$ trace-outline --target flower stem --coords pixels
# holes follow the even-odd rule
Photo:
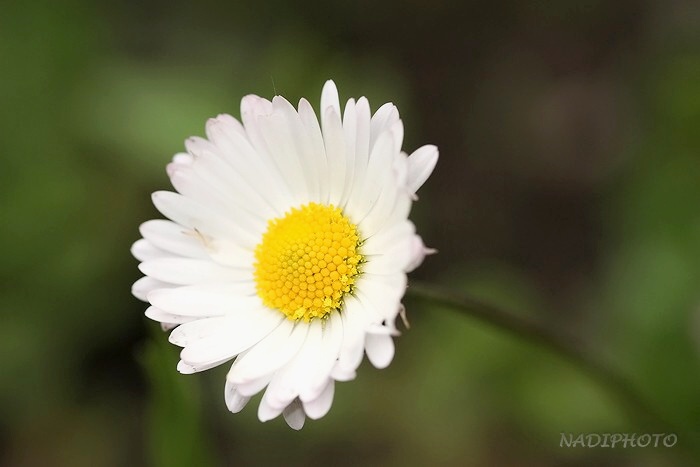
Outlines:
[[[559,331],[492,305],[447,288],[412,280],[407,291],[410,296],[453,309],[480,321],[549,350],[567,360],[601,386],[608,390],[618,401],[631,419],[641,427],[657,431],[674,432],[669,424],[654,410],[637,390],[628,377],[596,355],[579,341],[571,336],[564,335]]]

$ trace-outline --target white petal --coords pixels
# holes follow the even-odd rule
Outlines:
[[[357,138],[357,112],[355,99],[351,98],[346,103],[343,113],[342,124],[345,140],[346,153],[353,162],[353,166],[350,172],[350,174],[354,173],[354,164],[356,152]]]
[[[379,195],[375,197],[368,210],[360,222],[359,226],[362,232],[365,237],[373,235],[383,227],[389,219],[393,219],[396,215],[395,210],[400,207],[401,198],[404,198],[410,202],[410,194],[403,186],[399,186],[399,182],[395,167],[398,159],[402,157],[398,150],[396,133],[402,130],[402,125],[399,120],[386,134],[391,137],[393,142],[389,154],[383,154],[383,157],[388,157],[387,164],[382,166],[381,170],[385,171],[383,178],[378,182],[381,183],[381,190]],[[377,151],[381,142],[381,137],[374,149]],[[408,212],[406,212],[403,218],[407,216]]]
[[[174,330],[171,335],[176,334],[181,328],[189,327],[202,321],[212,320],[212,325],[216,325],[218,329],[209,331],[209,335],[197,339],[190,335],[186,335],[184,339],[190,339],[185,348],[181,351],[180,356],[185,363],[194,367],[198,367],[231,358],[259,342],[280,323],[283,317],[278,317],[264,319],[260,317],[251,318],[245,323],[237,319],[233,320],[229,318],[210,318],[183,324]],[[177,340],[171,337],[171,342],[181,345],[183,338],[182,332]],[[201,327],[198,331],[202,331]]]
[[[220,194],[224,201],[243,210],[246,216],[251,216],[262,220],[274,216],[275,212],[272,201],[267,198],[268,190],[261,191],[254,182],[262,177],[248,178],[256,173],[246,171],[243,175],[228,163],[226,156],[222,153],[226,150],[201,138],[191,138],[186,141],[189,150],[197,155],[196,161],[192,166],[192,171],[206,184],[211,186],[213,190]],[[206,126],[209,128],[218,124],[217,120],[210,120]],[[250,170],[250,167],[246,166],[246,170]]]
[[[225,401],[228,409],[233,413],[237,413],[241,411],[246,405],[251,398],[248,396],[243,396],[237,392],[236,387],[232,384],[226,380],[225,387]]]
[[[261,300],[256,295],[247,296],[241,295],[241,290],[246,290],[248,285],[239,286],[234,284],[203,284],[186,286],[170,289],[157,289],[148,294],[148,299],[151,304],[168,312],[175,314],[187,316],[219,316],[246,310],[261,308]]]
[[[238,358],[226,378],[236,384],[244,383],[273,373],[286,364],[295,356],[304,342],[309,327],[300,322],[296,327],[292,321],[284,320],[282,324],[246,353]]]
[[[393,139],[389,132],[384,132],[380,137],[372,150],[367,169],[367,174],[361,188],[354,189],[353,193],[349,199],[345,209],[349,217],[356,223],[360,222],[369,213],[379,197],[386,182],[386,177],[390,174],[395,151]]]
[[[269,386],[268,389],[261,400],[260,404],[258,408],[258,417],[261,422],[265,422],[273,419],[280,415],[286,407],[273,406],[269,404],[266,397],[269,392]]]
[[[414,193],[419,189],[431,174],[438,160],[438,150],[436,146],[432,145],[425,145],[413,152],[408,159],[408,174],[407,183],[410,190]]]
[[[321,393],[313,400],[303,402],[304,411],[311,419],[319,419],[326,415],[330,409],[333,401],[335,383],[330,378]]]
[[[409,195],[403,190],[399,189],[394,180],[386,180],[380,195],[375,200],[366,216],[359,222],[358,227],[364,238],[370,237],[382,230],[389,220],[397,217],[394,211],[398,207],[401,196],[407,198]]]
[[[389,322],[386,324],[371,324],[367,329],[367,333],[372,334],[386,335],[395,336],[399,336],[401,333],[397,329],[395,325],[395,319],[394,322]]]
[[[299,398],[304,402],[316,399],[323,390],[326,385],[332,370],[338,358],[343,339],[343,325],[340,313],[334,312],[323,324],[322,351],[317,360],[315,365],[316,367],[312,375],[307,380],[302,382],[299,391]]]
[[[139,239],[133,244],[131,248],[131,252],[134,257],[140,261],[144,261],[153,259],[172,256],[172,254],[156,247],[151,243],[147,240],[143,239]]]
[[[313,108],[307,100],[302,98],[299,103],[298,108],[299,117],[304,127],[309,138],[310,147],[309,153],[305,155],[309,158],[309,164],[315,166],[319,177],[318,182],[318,200],[322,203],[328,203],[330,186],[329,181],[329,170],[323,138],[319,123]]]
[[[363,354],[364,336],[364,329],[366,324],[363,319],[363,311],[360,309],[361,305],[355,297],[351,296],[347,296],[344,301],[344,309],[341,314],[343,326],[343,340],[339,352],[338,362],[334,370],[334,378],[339,379],[351,379],[355,371],[361,362]]]
[[[224,113],[218,115],[214,120],[221,125],[226,133],[233,137],[238,137],[247,138],[245,129],[241,123],[235,118],[229,114]],[[206,130],[207,138],[216,143],[216,138],[211,132],[211,128],[207,124]]]
[[[240,228],[249,230],[257,233],[263,231],[265,226],[265,214],[273,212],[261,199],[256,191],[247,185],[245,181],[233,171],[229,170],[227,174],[230,178],[222,180],[217,170],[224,170],[228,167],[217,152],[218,148],[208,141],[193,136],[185,142],[190,152],[199,154],[191,165],[172,170],[170,174],[171,182],[178,192],[192,199],[225,217],[235,220],[235,224]]]
[[[366,239],[362,246],[362,251],[363,255],[368,256],[380,255],[391,249],[398,241],[411,236],[415,233],[415,226],[410,220],[406,219],[402,221],[386,227],[372,236]]]
[[[354,118],[354,134],[352,125],[347,125],[344,117],[344,130],[347,142],[347,153],[354,151],[354,167],[347,192],[347,199],[344,200],[343,205],[346,205],[349,198],[355,193],[362,189],[364,185],[370,153],[370,119],[371,117],[369,104],[366,98],[362,97],[356,103],[353,108],[346,106],[346,113],[354,111],[354,116],[349,116],[346,118]]]
[[[395,200],[391,210],[387,214],[383,220],[379,217],[375,217],[374,220],[379,221],[374,225],[372,230],[377,232],[389,228],[397,223],[405,221],[408,217],[412,203],[412,197],[404,190],[397,190]]]
[[[178,361],[177,370],[182,374],[193,374],[199,372],[205,371],[209,369],[213,368],[225,363],[230,360],[230,357],[221,357],[223,358],[215,359],[211,360],[205,363],[197,363],[192,365],[182,360]]]
[[[237,175],[230,178],[231,183],[245,190],[252,190],[272,208],[276,211],[278,215],[284,212],[284,206],[290,194],[282,177],[273,163],[266,154],[261,154],[253,147],[240,123],[228,115],[220,115],[212,122],[207,125],[207,134],[212,141],[219,149],[218,154]],[[259,186],[264,186],[266,190],[259,190]],[[225,171],[222,176],[230,173]]]
[[[325,166],[325,154],[323,166],[319,166],[317,162],[318,156],[315,152],[316,149],[314,145],[312,132],[308,131],[296,109],[285,99],[278,96],[272,102],[276,110],[284,117],[289,133],[289,137],[292,141],[293,157],[298,161],[303,176],[306,182],[307,201],[309,200],[318,202],[321,201],[320,194],[321,168]]]
[[[321,99],[321,115],[323,116],[328,108],[333,108],[338,116],[341,114],[338,91],[336,85],[332,80],[329,80],[324,83],[322,90]],[[323,125],[326,125],[325,121],[323,121]]]
[[[242,345],[235,341],[245,342],[249,340],[246,334],[254,334],[260,337],[254,342],[257,342],[279,325],[283,316],[279,312],[263,309],[245,310],[236,315],[220,316],[200,319],[186,323],[172,331],[169,337],[169,342],[182,347],[188,347],[208,340],[212,345],[218,340],[226,340],[231,342],[233,346],[238,347]]]
[[[232,240],[225,238],[206,238],[202,240],[206,242],[208,255],[212,260],[221,265],[244,269],[251,268],[255,261],[253,251],[242,247]]]
[[[162,288],[171,288],[176,286],[174,284],[168,283],[154,279],[150,277],[143,277],[138,280],[132,285],[132,294],[138,299],[143,301],[147,301],[147,296],[151,291]]]
[[[237,390],[241,395],[246,396],[252,396],[258,393],[266,387],[271,382],[272,375],[265,375],[265,376],[243,383],[237,385]]]
[[[225,317],[213,317],[194,320],[187,323],[187,326],[181,326],[173,330],[168,338],[170,342],[181,347],[185,347],[195,342],[215,336],[221,333],[224,326],[228,326],[232,327]]]
[[[247,212],[235,203],[230,201],[227,196],[218,191],[209,181],[204,179],[195,172],[192,166],[188,166],[174,169],[170,171],[170,179],[172,184],[176,191],[184,196],[193,200],[225,217],[236,219],[239,226],[242,222],[244,226],[254,225],[259,220]]]
[[[179,361],[177,365],[177,371],[181,373],[182,374],[193,374],[197,372],[195,368],[188,365],[181,361]]]
[[[257,117],[255,121],[260,138],[260,144],[264,145],[265,151],[269,154],[290,188],[294,201],[298,204],[303,204],[308,201],[310,193],[307,182],[307,176],[304,172],[297,151],[294,133],[293,122],[284,112],[283,106],[286,101],[280,97],[276,97],[273,104],[274,112],[269,115]],[[292,106],[292,112],[296,113]],[[257,147],[259,151],[264,150]]]
[[[253,249],[259,240],[256,236],[246,229],[241,228],[231,221],[223,217],[206,206],[180,194],[164,191],[159,191],[152,194],[153,203],[161,213],[178,224],[194,229],[206,235],[226,237],[232,237],[241,246]]]
[[[437,253],[437,250],[431,248],[427,248],[424,244],[421,237],[416,234],[413,238],[412,247],[411,260],[406,266],[406,272],[410,272],[417,268],[423,261],[426,255],[429,255]]]
[[[361,319],[363,329],[366,333],[374,326],[380,325],[385,322],[388,318],[392,318],[395,316],[385,312],[385,310],[376,306],[374,301],[369,299],[366,293],[358,287],[355,291],[355,295],[359,304],[355,310],[356,315]]]
[[[155,246],[163,250],[182,256],[194,258],[207,258],[207,253],[205,247],[200,238],[196,236],[194,232],[183,227],[173,222],[160,219],[145,221],[139,228],[140,232],[143,237]]]
[[[334,82],[330,80],[324,84],[321,96],[321,106],[320,111],[322,131],[329,172],[329,198],[328,203],[339,207],[344,192],[347,167],[343,126],[341,119],[342,112],[340,106],[338,92]]]
[[[174,284],[185,285],[207,283],[246,282],[250,284],[250,294],[255,292],[252,269],[236,269],[219,266],[211,261],[187,258],[160,258],[140,263],[139,269],[145,274],[156,279]]]
[[[322,130],[329,171],[329,183],[330,187],[329,196],[329,204],[339,206],[344,192],[347,167],[345,148],[345,142],[342,125],[339,114],[335,107],[327,107],[323,115],[323,121]]]
[[[399,236],[397,235],[393,244],[381,253],[373,255],[366,255],[367,262],[363,264],[362,269],[363,273],[379,274],[380,275],[404,272],[415,258],[415,235],[411,233]]]
[[[248,126],[248,118],[252,118],[260,116],[266,116],[272,114],[273,110],[272,103],[266,99],[256,95],[251,94],[244,96],[241,102],[241,114],[243,122],[243,125],[246,131],[246,135],[250,136],[250,132]]]
[[[377,275],[369,273],[365,273],[358,280],[356,284],[358,290],[361,290],[363,295],[385,319],[394,319],[398,313],[400,306],[400,302],[406,290],[406,277],[405,273],[399,273],[388,275]]]
[[[357,132],[357,122],[356,105],[354,99],[349,99],[344,110],[342,122],[342,127],[344,135],[344,151],[346,164],[345,177],[343,184],[343,193],[339,202],[340,207],[345,205],[352,191],[353,183],[355,176],[355,168],[356,146],[357,140],[356,136]]]
[[[152,306],[145,311],[145,316],[152,320],[160,322],[165,324],[169,324],[176,325],[189,322],[194,320],[198,318],[171,314]]]
[[[386,103],[380,107],[372,117],[371,124],[370,151],[374,146],[375,144],[384,132],[393,126],[399,119],[398,109],[391,103]]]
[[[397,150],[396,154],[398,157],[401,153],[400,152],[403,142],[404,132],[404,127],[403,123],[400,119],[395,122],[391,124],[389,128],[392,133],[392,137],[394,138],[394,146]],[[398,115],[398,109],[397,112]]]
[[[355,379],[357,375],[355,370],[349,370],[341,368],[337,362],[331,372],[331,378],[337,381],[345,382],[346,381],[350,381]],[[362,352],[360,355],[362,356]]]
[[[194,160],[193,156],[187,153],[178,153],[173,156],[172,160],[173,161],[166,166],[166,170],[169,176],[170,176],[173,171],[185,167],[190,166]]]
[[[414,193],[407,188],[408,172],[408,157],[405,152],[401,151],[397,156],[394,161],[393,169],[396,177],[398,187],[403,187],[402,191],[403,191],[411,195],[411,199],[415,201],[416,197]]]
[[[280,115],[284,117],[285,129],[289,132],[287,136],[290,141],[289,149],[291,157],[297,160],[306,183],[305,189],[308,200],[320,202],[320,191],[319,187],[321,175],[319,171],[320,167],[317,163],[317,157],[314,153],[315,149],[312,140],[312,135],[307,130],[295,108],[285,99],[277,95],[273,100],[273,106]]]
[[[313,320],[308,325],[309,330],[303,345],[295,357],[274,376],[265,394],[268,403],[275,407],[284,408],[295,398],[299,395],[299,390],[313,375],[317,367],[316,363],[324,350],[322,344],[322,326],[320,320]]]
[[[372,365],[379,369],[386,368],[391,362],[393,358],[395,349],[393,341],[390,335],[371,334],[367,334],[365,338],[365,350]]]
[[[241,102],[241,114],[246,133],[256,155],[265,165],[265,170],[270,172],[278,185],[282,185],[277,189],[284,195],[280,202],[287,200],[295,200],[294,195],[293,186],[288,182],[288,178],[278,163],[270,152],[264,136],[264,130],[261,126],[273,112],[273,107],[271,102],[258,96],[252,95],[248,95],[243,98]]]
[[[283,411],[283,416],[289,427],[295,430],[299,430],[303,428],[306,416],[302,407],[297,398],[286,407]]]

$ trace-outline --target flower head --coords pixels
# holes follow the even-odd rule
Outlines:
[[[170,342],[182,347],[178,369],[182,373],[196,373],[235,359],[226,378],[225,400],[230,412],[240,412],[252,396],[265,389],[257,414],[262,422],[282,415],[292,428],[301,429],[307,416],[316,419],[326,415],[332,403],[335,382],[353,379],[365,352],[373,366],[384,369],[394,356],[395,322],[406,286],[406,273],[418,266],[429,252],[407,217],[416,192],[431,173],[438,159],[437,147],[426,144],[408,156],[401,151],[404,129],[395,105],[385,104],[372,116],[367,98],[350,99],[341,113],[336,86],[329,80],[322,90],[320,123],[308,101],[302,99],[296,109],[280,95],[271,101],[249,94],[241,102],[242,123],[227,114],[207,121],[207,139],[193,137],[186,141],[187,153],[177,154],[166,169],[177,193],[162,191],[153,194],[153,203],[168,220],[149,220],[139,227],[143,237],[131,247],[145,276],[132,285],[134,296],[151,304],[145,314],[170,330]]]

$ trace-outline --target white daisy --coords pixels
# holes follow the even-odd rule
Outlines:
[[[166,169],[177,192],[160,191],[153,194],[153,203],[168,220],[149,220],[140,226],[142,237],[131,248],[145,276],[133,285],[133,295],[151,304],[145,314],[171,332],[169,341],[183,348],[177,370],[186,374],[207,370],[235,358],[225,381],[225,400],[230,412],[239,412],[255,394],[265,389],[257,414],[263,423],[282,414],[291,428],[301,429],[307,416],[315,420],[326,415],[332,403],[335,382],[354,379],[364,352],[376,368],[386,368],[394,356],[395,322],[406,286],[406,273],[419,265],[429,251],[407,218],[416,192],[431,173],[438,159],[438,148],[427,144],[408,156],[402,151],[403,127],[397,108],[388,102],[371,115],[367,98],[349,99],[342,113],[335,84],[329,80],[322,90],[320,124],[309,102],[303,98],[296,109],[280,95],[270,101],[250,94],[241,103],[242,124],[227,114],[206,122],[207,139],[194,137],[186,140],[187,153],[177,154]]]

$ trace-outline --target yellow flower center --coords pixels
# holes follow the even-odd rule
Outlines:
[[[322,318],[332,311],[340,308],[344,294],[350,292],[358,274],[358,266],[363,259],[358,250],[360,240],[356,227],[342,214],[341,209],[333,206],[311,203],[295,208],[283,216],[269,221],[267,230],[255,250],[255,276],[257,292],[266,306],[280,310],[291,320],[303,320],[307,322],[314,318]]]

